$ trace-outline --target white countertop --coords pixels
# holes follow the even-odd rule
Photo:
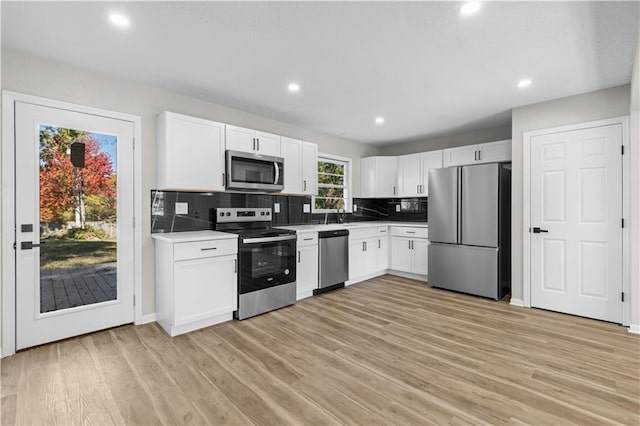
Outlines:
[[[157,233],[151,234],[152,238],[172,243],[176,243],[200,241],[205,241],[228,239],[237,239],[238,235],[237,234],[208,230],[201,231],[189,231],[183,232],[161,233]]]
[[[384,226],[396,226],[411,227],[428,228],[428,223],[424,222],[402,222],[380,221],[365,221],[361,222],[352,222],[344,224],[314,224],[298,225],[280,226],[276,225],[276,227],[284,229],[294,230],[301,233],[306,232],[314,232],[341,229],[351,229],[366,228]]]

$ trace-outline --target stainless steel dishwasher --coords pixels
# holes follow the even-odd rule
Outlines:
[[[349,275],[348,242],[349,230],[340,230],[322,231],[318,233],[319,243],[319,288],[314,291],[314,295],[335,289],[344,287],[344,283],[348,280]]]

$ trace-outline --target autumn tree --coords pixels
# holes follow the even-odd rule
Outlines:
[[[74,194],[74,179],[73,168],[68,151],[72,142],[80,142],[85,144],[85,168],[77,168],[78,178],[83,178],[83,191],[85,195],[86,213],[87,220],[114,220],[116,216],[116,178],[111,161],[105,153],[100,151],[99,144],[90,133],[73,130],[50,127],[43,127],[40,132],[40,211],[41,219],[45,221],[68,221],[73,220],[76,206],[76,200]]]

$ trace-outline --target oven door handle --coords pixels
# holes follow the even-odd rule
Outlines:
[[[245,244],[254,244],[270,242],[274,242],[292,240],[294,240],[298,237],[295,235],[285,235],[287,236],[272,237],[254,238],[250,238],[242,239],[242,243]]]
[[[274,185],[277,185],[279,181],[280,175],[280,169],[278,163],[279,162],[274,162],[275,172],[275,176]]]

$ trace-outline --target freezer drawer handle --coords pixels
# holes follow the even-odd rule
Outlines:
[[[545,229],[542,229],[538,227],[534,227],[532,231],[534,233],[548,233],[549,231]]]

